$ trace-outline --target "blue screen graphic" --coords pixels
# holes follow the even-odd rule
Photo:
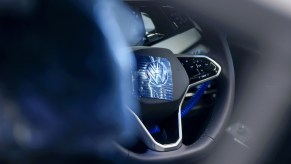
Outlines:
[[[136,56],[137,62],[137,70],[134,71],[132,76],[132,80],[134,85],[134,94],[140,97],[148,98],[152,98],[166,100],[172,100],[173,98],[173,83],[172,76],[171,65],[169,60],[165,58],[149,56]]]

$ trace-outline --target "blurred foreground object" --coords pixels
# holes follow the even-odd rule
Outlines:
[[[134,104],[129,97],[130,91],[126,75],[130,74],[130,66],[133,62],[132,56],[122,33],[125,24],[118,22],[116,16],[120,15],[129,22],[132,18],[126,16],[127,11],[119,2],[103,0],[93,1],[71,1],[67,0],[57,1],[48,1],[44,0],[32,1],[27,0],[23,1],[14,0],[10,2],[1,0],[0,17],[0,125],[0,159],[4,157],[15,161],[47,152],[65,153],[96,152],[101,153],[109,158],[112,151],[110,145],[113,139],[117,138],[124,132],[132,132],[133,128],[125,111],[125,104]],[[139,42],[139,32],[138,28],[127,36],[127,42]]]

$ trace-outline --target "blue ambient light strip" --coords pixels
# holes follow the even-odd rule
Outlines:
[[[205,82],[200,85],[195,93],[188,102],[186,106],[181,110],[181,116],[182,118],[186,116],[191,110],[199,101],[203,95],[204,93],[207,89],[211,82],[210,81],[206,81],[208,82]]]
[[[132,77],[132,81],[134,85],[134,94],[140,97],[167,100],[172,100],[173,98],[173,83],[172,76],[171,65],[169,60],[165,58],[149,56],[136,56],[137,66],[137,70],[133,72]]]
[[[198,102],[200,100],[204,93],[207,89],[211,82],[212,81],[209,81],[205,82],[200,85],[195,93],[188,102],[185,107],[182,108],[181,112],[181,116],[182,118],[186,116],[191,110]],[[149,130],[150,134],[155,134],[160,132],[160,129],[158,125],[155,125],[154,127]]]

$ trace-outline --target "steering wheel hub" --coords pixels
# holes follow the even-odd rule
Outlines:
[[[221,68],[215,61],[206,56],[177,55],[172,53],[170,50],[161,48],[135,47],[134,52],[137,64],[135,70],[133,71],[132,78],[134,88],[134,92],[140,104],[140,112],[138,115],[129,108],[129,109],[140,125],[140,133],[143,140],[146,145],[153,150],[160,151],[166,151],[178,149],[181,145],[182,139],[181,107],[185,96],[189,88],[217,77],[220,74]],[[158,141],[147,129],[146,124],[152,124],[160,122],[171,117],[173,128],[171,129],[165,129],[164,132],[168,136],[166,140]]]

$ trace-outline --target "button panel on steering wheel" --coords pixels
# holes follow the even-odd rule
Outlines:
[[[190,85],[196,85],[216,76],[219,75],[221,69],[219,65],[214,61],[206,56],[198,55],[196,55],[192,57],[188,56],[184,56],[178,57],[178,58],[184,67],[188,75],[190,81]]]

